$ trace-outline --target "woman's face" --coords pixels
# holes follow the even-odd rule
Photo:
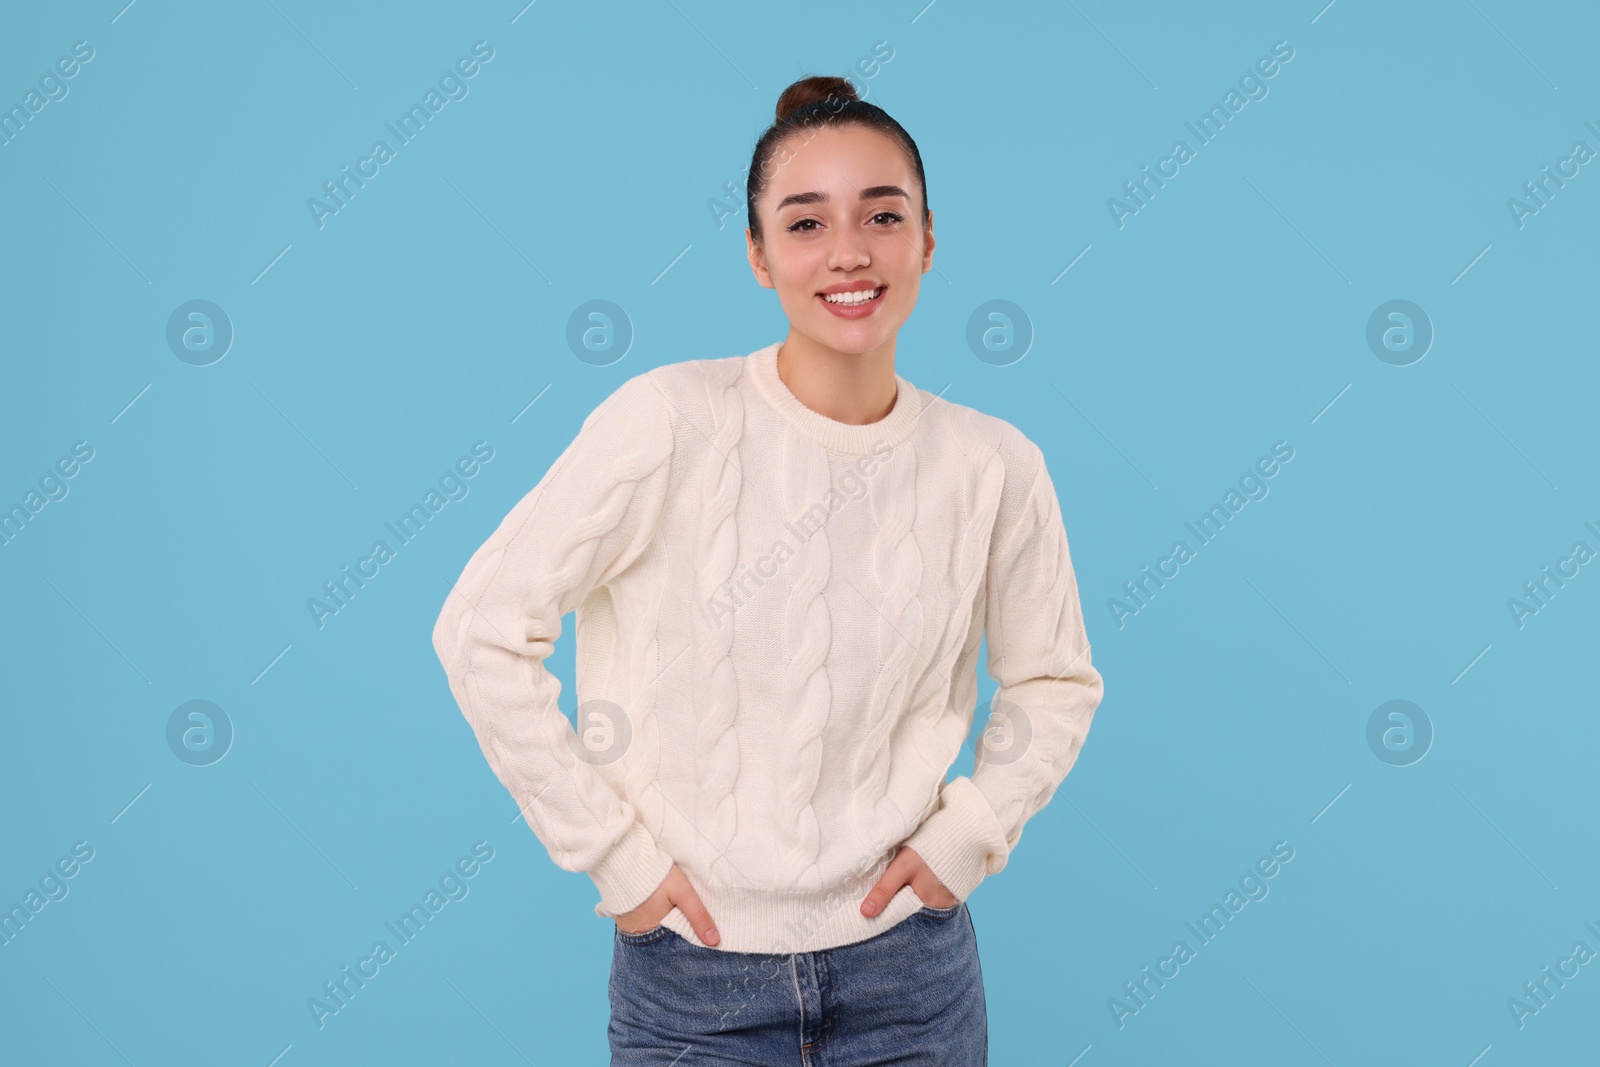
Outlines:
[[[914,307],[922,274],[930,268],[934,244],[931,221],[924,227],[921,213],[922,192],[909,160],[892,138],[863,126],[848,125],[796,131],[778,145],[769,162],[770,178],[757,203],[764,238],[758,245],[746,230],[750,262],[760,285],[775,289],[793,330],[827,349],[854,354],[869,352],[891,341]],[[879,291],[872,301],[855,306],[826,303],[823,293],[843,288]]]

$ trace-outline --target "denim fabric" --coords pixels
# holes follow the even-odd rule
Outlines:
[[[987,1016],[975,932],[966,903],[943,909],[926,906],[877,936],[860,942],[815,952],[779,955],[731,952],[695,945],[663,925],[636,935],[616,931],[609,987],[611,1067],[732,1065],[768,1067],[866,1067],[870,1065],[980,1067],[987,1064]]]

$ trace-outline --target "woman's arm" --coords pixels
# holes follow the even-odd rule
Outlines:
[[[1014,482],[1009,467],[1000,505],[1002,527],[993,532],[988,560],[986,603],[987,669],[1000,685],[973,776],[955,778],[942,787],[937,808],[906,841],[957,899],[965,900],[985,876],[1003,870],[1027,820],[1045,805],[1073,765],[1103,694],[1103,680],[1093,666],[1059,504],[1040,449],[1018,433],[1017,450],[1032,460]]]
[[[601,893],[601,915],[630,912],[657,889],[673,863],[635,816],[635,812],[579,753],[575,732],[557,705],[562,683],[543,665],[561,631],[561,618],[634,561],[649,545],[666,498],[673,434],[670,410],[647,373],[627,381],[587,417],[577,437],[469,560],[444,605],[431,636],[453,693],[491,766],[558,867],[588,873]]]

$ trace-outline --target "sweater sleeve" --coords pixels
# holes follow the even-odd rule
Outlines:
[[[955,777],[941,788],[935,809],[906,841],[957,899],[965,900],[985,877],[1003,870],[1027,820],[1047,803],[1075,762],[1103,693],[1103,679],[1093,666],[1057,495],[1038,447],[1027,441],[1023,453],[1032,457],[1032,476],[1020,497],[1010,485],[1004,491],[988,558],[985,600],[988,673],[999,683],[971,777]]]
[[[431,637],[451,690],[491,766],[558,867],[588,874],[601,894],[597,915],[622,914],[638,906],[661,884],[673,862],[593,764],[582,758],[574,729],[557,705],[562,683],[543,665],[562,630],[562,617],[629,566],[648,548],[666,499],[673,431],[668,405],[647,372],[626,381],[586,418],[578,435],[471,558],[448,595]]]

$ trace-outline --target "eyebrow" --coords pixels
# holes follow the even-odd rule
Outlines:
[[[830,198],[827,193],[818,191],[793,194],[780,201],[774,210],[780,211],[787,206],[826,203]],[[910,200],[909,195],[901,188],[895,185],[879,185],[865,188],[859,193],[862,201],[895,196]]]

